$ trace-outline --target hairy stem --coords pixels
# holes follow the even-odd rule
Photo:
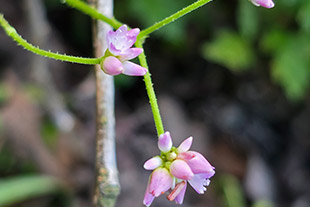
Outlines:
[[[141,66],[147,68],[148,70],[146,74],[144,76],[144,80],[146,87],[147,92],[152,111],[155,124],[158,136],[159,136],[164,133],[164,129],[160,113],[153,85],[151,78],[151,75],[149,71],[146,59],[145,53],[143,52],[138,56]],[[136,46],[140,48],[143,48],[141,40],[137,40],[136,42]]]
[[[94,8],[83,2],[79,0],[65,0],[65,3],[70,6],[84,13],[97,20],[100,20],[105,22],[112,26],[114,29],[118,29],[119,27],[123,25],[124,24],[120,22],[114,18],[115,17],[110,18],[103,14],[99,12]]]
[[[172,22],[191,12],[208,3],[213,0],[199,0],[175,13],[159,22],[156,23],[148,28],[141,31],[138,37],[138,39],[142,39],[146,37],[151,33]]]
[[[60,54],[44,50],[41,49],[29,43],[21,37],[11,25],[5,20],[4,16],[0,12],[0,24],[3,28],[7,34],[9,36],[20,45],[25,49],[30,51],[41,56],[63,61],[75,63],[92,65],[96,64],[100,64],[102,57],[98,58],[89,58],[77,57],[68,55]]]

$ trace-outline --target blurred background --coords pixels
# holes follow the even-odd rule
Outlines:
[[[275,9],[257,8],[246,0],[216,0],[161,30],[156,32],[146,41],[145,48],[166,131],[170,131],[175,145],[179,145],[182,140],[190,136],[195,137],[192,149],[203,153],[217,170],[205,195],[198,195],[192,188],[188,187],[183,207],[310,207],[310,201],[310,48],[310,0],[275,0]],[[90,207],[94,185],[95,137],[95,81],[92,67],[51,60],[34,55],[18,46],[0,28],[0,207]],[[122,189],[116,207],[141,207],[149,173],[142,168],[144,161],[158,153],[156,133],[142,78],[120,76],[115,77],[116,95],[116,131],[117,153],[120,180]],[[42,48],[78,56],[93,57],[92,22],[90,18],[56,0],[0,0],[0,11],[25,39]],[[188,0],[115,0],[115,16],[132,27],[145,28],[192,2]],[[154,207],[177,206],[162,196],[154,201]]]

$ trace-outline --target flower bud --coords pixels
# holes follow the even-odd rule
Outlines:
[[[104,72],[110,75],[117,75],[122,73],[123,69],[124,69],[122,64],[117,58],[113,56],[108,56],[110,57],[105,58],[102,64],[102,68]]]
[[[154,157],[146,161],[143,166],[146,170],[153,170],[160,166],[162,163],[162,161],[160,157],[159,156],[155,156],[157,157]]]
[[[252,3],[256,6],[261,6],[267,8],[273,8],[275,5],[273,1],[271,0],[251,0]]]
[[[185,161],[176,159],[178,160],[173,161],[171,165],[170,166],[170,171],[172,175],[179,179],[188,180],[190,180],[194,175],[194,174],[191,169]]]
[[[169,132],[165,132],[164,134],[160,135],[158,142],[158,148],[163,152],[167,152],[171,150],[172,146],[172,140]]]
[[[165,192],[169,190],[172,184],[172,177],[168,170],[165,168],[157,168],[156,171],[155,169],[151,175],[151,179],[150,182],[149,191],[153,196],[157,197]]]

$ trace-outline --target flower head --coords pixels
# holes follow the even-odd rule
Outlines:
[[[104,59],[103,60],[101,66],[104,72],[110,75],[117,75],[122,73],[126,75],[133,76],[141,76],[146,75],[147,69],[141,66],[136,64],[128,61],[136,57],[143,52],[143,48],[131,48],[136,41],[138,33],[141,31],[137,28],[129,30],[126,25],[120,27],[115,31],[111,30],[106,34],[108,48],[105,53]]]
[[[271,0],[249,0],[256,6],[261,6],[267,8],[273,8],[275,5],[273,1]]]
[[[168,200],[173,201],[173,200],[178,204],[182,204],[187,186],[187,182],[194,188],[197,193],[202,194],[206,191],[206,186],[208,186],[210,182],[210,178],[215,174],[215,169],[206,159],[202,154],[194,151],[189,151],[194,138],[190,137],[183,141],[177,148],[172,146],[172,140],[169,132],[166,132],[160,136],[158,142],[158,146],[161,152],[161,156],[156,156],[146,161],[143,167],[147,170],[153,170],[150,176],[143,202],[145,206],[150,206],[154,199],[164,193],[169,191]]]

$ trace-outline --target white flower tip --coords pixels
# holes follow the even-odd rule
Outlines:
[[[251,0],[252,4],[258,7],[261,6],[253,0]]]
[[[144,76],[147,72],[148,70],[146,68],[142,67],[141,68],[142,71],[140,76]]]
[[[194,137],[190,137],[188,138],[182,142],[178,148],[178,152],[180,153],[185,152],[189,150],[192,144],[193,138]]]
[[[211,179],[206,179],[204,183],[205,186],[209,186],[211,181],[209,180]]]
[[[145,201],[143,201],[143,204],[147,207],[148,207],[152,204],[149,204]]]
[[[131,35],[136,36],[140,33],[140,29],[138,28],[134,28],[129,31]]]
[[[148,207],[151,205],[154,199],[154,196],[151,194],[147,192],[146,191],[145,196],[143,202],[144,205]]]
[[[127,25],[125,24],[121,26],[116,30],[123,31],[127,31],[128,29],[127,30]]]
[[[169,132],[165,132],[164,134],[160,135],[158,142],[158,149],[159,147],[160,151],[165,152],[171,151],[170,150],[172,147],[172,140]]]
[[[154,157],[146,161],[143,166],[146,170],[153,170],[160,166],[162,163],[162,161],[160,157],[156,156],[157,157]]]
[[[147,70],[147,69],[137,64],[133,63],[129,61],[125,61],[123,64],[124,68],[123,74],[131,76],[142,76],[146,74]]]
[[[268,8],[273,8],[275,5],[273,1],[269,2],[267,9]]]

